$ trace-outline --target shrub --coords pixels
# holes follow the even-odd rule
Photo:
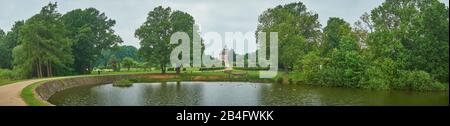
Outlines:
[[[418,91],[440,90],[444,90],[445,88],[445,86],[441,83],[434,81],[430,74],[424,71],[404,71],[406,72],[402,72],[400,76],[398,85],[396,87],[399,89],[420,90]]]
[[[320,85],[327,86],[342,86],[342,82],[340,78],[341,78],[342,74],[342,72],[338,71],[340,69],[336,69],[332,67],[324,67],[324,68],[320,70],[320,82],[319,80]]]
[[[319,84],[317,83],[309,83],[305,82],[304,76],[303,72],[292,72],[289,74],[288,75],[291,80],[293,84]]]
[[[295,66],[299,68],[296,69],[302,68],[301,71],[303,73],[304,81],[309,84],[315,84],[319,83],[320,77],[319,73],[321,65],[321,57],[320,57],[318,52],[314,51],[309,53],[304,57],[304,58],[298,61],[300,65]]]
[[[14,77],[14,72],[10,70],[4,69],[0,69],[0,79],[13,79]]]
[[[386,90],[390,88],[389,86],[389,82],[385,79],[387,78],[385,73],[378,68],[376,67],[371,67],[367,69],[366,70],[363,75],[360,82],[359,83],[358,87],[360,88],[378,90]]]
[[[129,80],[125,79],[123,80],[115,81],[113,82],[113,86],[118,87],[129,87],[133,85],[133,83]]]
[[[430,86],[432,90],[437,90],[435,91],[444,90],[448,90],[448,83],[446,84],[438,82],[434,82],[433,84],[432,82]]]

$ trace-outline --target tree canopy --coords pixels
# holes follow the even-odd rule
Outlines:
[[[284,66],[285,70],[293,67],[296,60],[303,57],[308,52],[315,49],[319,38],[321,33],[320,31],[321,25],[318,20],[318,14],[308,11],[306,7],[303,3],[299,2],[279,6],[267,10],[262,13],[259,17],[259,23],[256,32],[278,32],[279,40],[279,62]]]
[[[166,73],[166,68],[170,61],[170,54],[173,49],[178,45],[174,44],[170,44],[170,38],[173,33],[178,32],[185,32],[190,36],[191,40],[191,48],[192,46],[193,30],[195,22],[193,17],[187,13],[179,11],[172,11],[170,7],[166,8],[160,6],[155,8],[151,11],[148,14],[147,20],[136,30],[135,35],[140,41],[141,48],[139,50],[142,55],[147,62],[154,64],[159,64],[162,73]]]
[[[112,28],[115,24],[114,20],[110,19],[103,13],[94,8],[89,8],[85,9],[77,9],[69,12],[62,16],[62,21],[70,32],[68,37],[75,41],[72,47],[73,51],[78,53],[74,53],[74,63],[73,67],[76,72],[80,74],[85,74],[91,72],[94,66],[95,61],[98,59],[101,54],[101,51],[112,47],[122,42],[121,38],[117,34],[116,36]]]
[[[32,76],[34,72],[37,77],[52,76],[56,73],[57,74],[61,74],[69,69],[68,67],[73,63],[72,51],[70,47],[72,46],[72,42],[70,39],[66,38],[67,32],[64,28],[64,25],[60,22],[61,14],[56,11],[57,5],[51,3],[44,7],[43,7],[39,14],[35,15],[26,21],[24,25],[20,27],[19,45],[15,47],[13,53],[15,68],[25,76]]]

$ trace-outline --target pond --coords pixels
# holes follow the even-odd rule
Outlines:
[[[114,87],[110,84],[82,86],[64,90],[53,95],[48,101],[54,105],[63,106],[264,106],[268,105],[272,106],[396,106],[400,105],[415,106],[447,106],[449,103],[449,92],[423,92],[401,91],[378,91],[344,88],[332,88],[303,85],[288,85],[264,83],[230,82],[168,82],[166,83],[136,83],[129,87]]]

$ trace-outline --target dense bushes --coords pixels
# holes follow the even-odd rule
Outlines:
[[[383,90],[390,89],[389,84],[389,83],[387,80],[387,75],[380,69],[376,67],[370,67],[365,70],[360,82],[358,86],[357,87],[366,89]]]
[[[301,60],[296,64],[300,64],[301,65],[296,67],[301,67],[301,68],[303,71],[303,76],[304,82],[311,84],[315,84],[319,83],[320,80],[319,73],[318,73],[320,69],[321,65],[321,59],[318,52],[310,52]]]
[[[420,90],[424,91],[427,90],[441,90],[445,89],[445,86],[442,84],[438,82],[435,82],[429,73],[422,71],[405,71],[407,72],[402,72],[400,75],[400,77],[397,85],[401,85],[401,87],[397,87],[397,88],[409,90]]]
[[[116,87],[129,87],[133,85],[133,82],[129,80],[126,79],[122,80],[114,81],[112,85]]]
[[[14,77],[14,72],[10,70],[4,69],[0,69],[0,79],[14,79],[15,75]]]
[[[442,83],[436,80],[428,73],[424,71],[408,71],[406,70],[402,71],[398,71],[392,60],[386,60],[378,65],[370,66],[365,69],[365,70],[357,72],[355,68],[351,68],[335,67],[326,66],[317,71],[305,70],[302,72],[295,74],[302,74],[303,76],[302,80],[297,80],[305,83],[303,84],[318,84],[323,86],[342,87],[347,87],[368,89],[377,90],[390,90],[388,89],[402,90],[432,91],[448,90],[448,84]]]
[[[448,8],[442,3],[436,0],[431,0],[422,2],[406,0],[386,0],[382,5],[367,13],[362,16],[360,21],[356,22],[354,28],[342,19],[333,17],[328,20],[327,25],[323,29],[319,46],[315,49],[308,50],[307,55],[300,57],[297,62],[295,72],[300,72],[302,76],[301,81],[307,84],[318,84],[326,86],[349,87],[379,90],[386,90],[390,89],[401,90],[417,90],[421,91],[438,90],[448,90],[448,15]],[[406,6],[397,7],[401,4]],[[318,49],[319,54],[315,53]],[[302,44],[299,40],[298,44]]]

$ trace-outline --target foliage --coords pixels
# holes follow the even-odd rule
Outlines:
[[[1,36],[3,36],[4,37],[0,37],[0,60],[0,68],[9,69],[13,69],[13,58],[12,56],[13,48],[17,46],[19,42],[19,31],[20,27],[25,23],[22,21],[16,21],[11,30],[5,34],[4,31]]]
[[[159,65],[162,73],[166,72],[167,65],[169,64],[170,56],[171,51],[175,48],[176,44],[170,44],[170,38],[173,33],[178,32],[184,32],[188,34],[193,33],[194,24],[195,22],[192,16],[187,13],[179,11],[172,12],[171,8],[164,8],[161,6],[154,8],[154,10],[149,12],[147,19],[141,27],[136,30],[135,35],[140,41],[141,48],[139,49],[140,53],[144,57],[146,62]],[[190,35],[189,37],[191,38],[194,36]],[[191,44],[192,46],[192,39]]]
[[[377,36],[372,38],[368,44],[374,50],[373,53],[385,53],[377,57],[385,57],[387,56],[393,59],[397,62],[401,62],[405,65],[400,70],[411,70],[409,71],[420,70],[431,74],[432,77],[442,82],[448,82],[449,43],[448,8],[437,0],[425,0],[421,1],[415,0],[388,0],[380,6],[371,11],[371,20],[373,21],[375,31],[372,36]],[[383,48],[389,48],[387,50]]]
[[[0,79],[14,79],[15,77],[15,73],[14,75],[13,71],[6,69],[0,69]]]
[[[396,86],[395,88],[399,89],[414,90],[419,90],[423,91],[432,90],[441,90],[445,89],[445,86],[443,84],[434,81],[429,73],[422,71],[404,71],[400,76],[399,81],[400,85]]]
[[[131,80],[124,79],[122,80],[114,81],[113,84],[113,86],[118,87],[129,87],[133,85],[133,82],[129,81]]]
[[[301,70],[303,74],[305,83],[311,84],[315,84],[319,83],[320,79],[319,73],[322,65],[322,59],[318,51],[314,51],[309,53],[302,59],[297,64],[302,67]]]
[[[122,63],[124,67],[126,67],[128,70],[129,71],[131,67],[135,66],[136,63],[137,62],[133,60],[133,59],[129,57],[125,57],[122,61],[124,63]]]
[[[306,7],[301,1],[297,3],[292,3],[284,5],[280,5],[274,8],[269,9],[263,12],[259,17],[259,23],[256,32],[278,32],[279,52],[279,61],[282,65],[285,70],[292,69],[297,59],[301,58],[309,52],[311,48],[315,48],[320,35],[320,28],[321,26],[318,20],[318,14],[308,11]],[[267,50],[269,55],[270,50]]]
[[[29,77],[34,75],[38,77],[42,77],[46,76],[49,77],[56,75],[65,74],[66,71],[70,71],[68,67],[73,63],[73,59],[71,47],[72,41],[65,37],[66,33],[64,26],[60,21],[61,14],[56,11],[57,5],[51,3],[44,7],[43,7],[40,13],[35,15],[26,21],[24,25],[20,27],[19,45],[14,48],[13,53],[15,67],[13,68],[20,72],[23,77]]]
[[[104,68],[108,66],[108,62],[113,55],[118,60],[120,60],[117,62],[122,62],[122,58],[123,60],[126,56],[127,57],[131,58],[136,61],[141,61],[141,58],[138,53],[138,49],[137,48],[132,46],[128,46],[124,45],[125,46],[119,46],[113,47],[110,49],[102,50],[101,52],[101,56],[96,60],[95,67],[100,68]]]
[[[436,0],[426,0],[422,1],[414,0],[387,0],[380,6],[371,11],[371,13],[366,13],[361,16],[361,20],[355,23],[355,28],[353,28],[346,22],[339,18],[330,18],[327,25],[323,30],[322,39],[319,45],[320,56],[309,47],[292,47],[298,50],[309,49],[305,56],[286,56],[297,60],[295,70],[301,73],[298,78],[302,78],[305,84],[317,84],[328,86],[350,87],[381,90],[393,89],[404,90],[448,90],[445,85],[448,81],[448,7]],[[286,50],[281,49],[286,54],[291,54],[302,55],[292,50]],[[280,60],[281,64],[292,63],[288,60]],[[298,33],[293,36],[302,34]]]
[[[88,8],[86,9],[76,9],[69,12],[63,15],[61,20],[66,27],[69,32],[70,30],[68,37],[74,41],[72,48],[74,52],[74,65],[72,66],[77,73],[82,74],[90,73],[93,69],[95,61],[99,58],[102,50],[108,49],[122,42],[121,38],[117,34],[116,36],[112,28],[115,24],[114,20],[110,19],[103,13],[94,8]]]
[[[321,56],[327,56],[333,49],[338,47],[343,36],[351,36],[352,32],[351,29],[350,24],[344,21],[343,19],[333,17],[329,19],[327,25],[323,30],[323,39],[321,45],[320,43],[321,51]]]
[[[117,72],[120,71],[120,63],[116,57],[114,56],[113,56],[109,59],[108,64],[113,70],[113,71]]]
[[[385,90],[390,89],[390,84],[387,79],[388,77],[382,70],[376,67],[372,66],[365,70],[360,82],[358,86],[360,88],[378,90]]]

